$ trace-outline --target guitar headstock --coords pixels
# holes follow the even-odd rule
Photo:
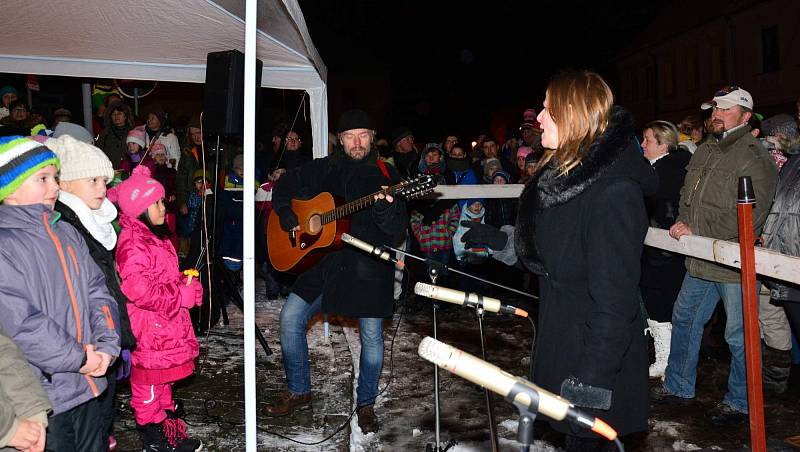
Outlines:
[[[407,199],[412,199],[423,196],[431,192],[435,188],[438,183],[437,175],[426,175],[420,175],[408,180],[406,180],[392,187],[393,194],[403,197]]]

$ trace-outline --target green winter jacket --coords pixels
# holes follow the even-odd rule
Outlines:
[[[738,241],[737,191],[739,176],[751,176],[757,202],[753,211],[754,233],[758,236],[769,212],[777,181],[777,167],[768,153],[750,133],[751,128],[746,125],[719,141],[710,140],[699,147],[690,160],[681,194],[678,219],[689,226],[693,234],[728,241]],[[740,282],[740,270],[689,256],[686,260],[687,270],[691,276],[715,282]]]
[[[18,419],[29,419],[37,421],[47,427],[47,413],[51,411],[51,403],[32,371],[28,362],[11,339],[0,330],[0,451],[17,450],[6,446],[16,432]]]

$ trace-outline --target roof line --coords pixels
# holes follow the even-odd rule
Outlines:
[[[104,59],[80,58],[30,55],[20,55],[0,54],[0,59],[17,60],[61,61],[108,64],[139,66],[167,67],[182,68],[205,68],[207,64],[188,64],[166,63],[147,62],[135,61],[110,60]]]
[[[307,55],[304,55],[268,34],[256,27],[256,32],[279,46],[301,58],[306,59],[309,63],[313,65],[313,63]],[[229,11],[212,0],[206,0],[207,3],[216,8],[233,19],[243,24],[245,23],[245,20]]]

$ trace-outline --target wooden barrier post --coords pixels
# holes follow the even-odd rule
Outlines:
[[[751,446],[752,450],[758,452],[762,451],[766,452],[766,446],[762,381],[762,373],[758,316],[758,295],[756,289],[756,280],[754,246],[755,241],[753,227],[753,206],[755,202],[755,197],[750,176],[743,176],[739,178],[737,206],[741,264],[741,275],[744,331],[745,339],[746,378],[747,382]]]

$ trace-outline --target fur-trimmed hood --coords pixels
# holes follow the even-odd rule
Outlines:
[[[658,180],[654,171],[641,154],[634,135],[634,123],[632,115],[621,107],[614,107],[611,113],[607,130],[585,151],[580,164],[565,174],[561,174],[556,162],[552,160],[529,181],[521,195],[515,237],[515,245],[518,257],[522,258],[524,263],[536,271],[541,270],[541,263],[535,248],[534,237],[536,217],[544,210],[565,204],[583,193],[600,179],[622,177],[631,179],[640,185],[645,197],[657,191]]]

